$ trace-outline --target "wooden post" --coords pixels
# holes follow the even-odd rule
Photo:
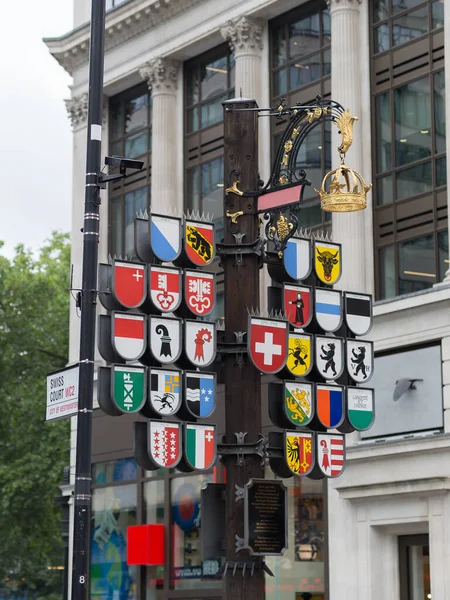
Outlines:
[[[248,310],[259,308],[259,258],[256,252],[259,233],[259,219],[256,213],[239,216],[235,225],[235,235],[228,229],[231,219],[225,215],[242,211],[257,211],[257,197],[244,197],[230,191],[224,195],[224,242],[226,249],[221,258],[224,271],[225,303],[225,342],[229,344],[238,342],[235,332],[248,332]],[[239,190],[246,192],[258,189],[258,112],[244,109],[257,108],[255,100],[234,99],[224,102],[224,190],[237,178]],[[256,443],[262,431],[261,406],[261,375],[244,354],[244,363],[239,365],[236,354],[231,353],[224,356],[225,388],[225,416],[226,432],[225,443],[230,444],[236,443],[235,433],[246,432],[245,443]],[[226,517],[226,562],[249,561],[250,557],[246,550],[236,553],[236,536],[244,537],[244,504],[242,500],[236,502],[236,486],[244,487],[250,478],[260,478],[264,476],[264,469],[261,465],[261,458],[256,455],[245,454],[243,466],[237,466],[237,455],[225,455],[227,512]],[[255,569],[252,576],[248,567],[243,577],[242,569],[237,569],[233,576],[233,568],[228,568],[225,577],[225,598],[232,600],[263,600],[265,596],[264,572],[260,569]],[[255,243],[254,252],[239,254],[239,242],[245,245]]]

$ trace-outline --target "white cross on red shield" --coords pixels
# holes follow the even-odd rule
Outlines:
[[[282,369],[285,365],[287,357],[288,339],[288,325],[287,321],[272,319],[266,319],[251,316],[249,317],[248,336],[248,349],[250,357],[254,365],[260,372],[270,374],[276,373]]]
[[[114,299],[123,307],[128,309],[137,308],[144,302],[146,295],[146,280],[147,280],[145,268],[144,264],[120,261],[114,260],[112,268],[113,273],[112,280],[112,291]]]

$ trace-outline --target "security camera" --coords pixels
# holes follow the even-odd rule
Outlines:
[[[130,159],[120,156],[105,156],[105,164],[109,166],[118,168],[121,174],[125,175],[127,169],[138,170],[142,170],[144,162],[142,161]]]

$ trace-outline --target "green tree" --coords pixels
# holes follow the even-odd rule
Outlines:
[[[70,244],[68,234],[53,233],[36,257],[22,245],[18,246],[11,261],[0,255],[0,581],[9,580],[9,585],[19,585],[35,591],[34,597],[46,596],[55,572],[47,569],[59,559],[61,546],[60,513],[54,502],[62,476],[63,467],[69,463],[70,434],[68,420],[45,423],[46,373],[66,366],[68,353],[69,315]]]

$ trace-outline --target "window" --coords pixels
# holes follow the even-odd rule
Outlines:
[[[399,536],[398,540],[399,552],[400,597],[400,600],[426,600],[432,598],[430,583],[430,561],[429,542],[428,535],[423,535]]]
[[[329,96],[331,88],[331,36],[329,11],[324,6],[318,8],[316,3],[311,3],[273,20],[270,24],[272,79],[271,93],[273,106],[277,105],[283,96],[290,105],[300,102],[304,104],[312,102],[317,95],[324,97]],[[305,188],[303,199],[303,203],[299,212],[300,226],[308,228],[321,226],[330,220],[330,215],[321,211],[319,199],[313,188],[319,189],[325,173],[331,169],[331,123],[322,123],[312,130],[303,143],[297,156],[296,168],[305,170],[312,185]],[[272,158],[274,159],[283,132],[287,124],[287,120],[277,121],[273,120],[271,124],[273,137],[272,146]]]
[[[151,96],[145,84],[132,89],[110,100],[110,124],[109,128],[110,150],[111,155],[117,155],[144,160],[144,168],[140,171],[132,174],[125,179],[109,184],[109,251],[111,255],[134,258],[134,220],[137,213],[148,209],[150,201],[151,153]]]
[[[106,11],[108,11],[121,5],[130,0],[106,0]]]
[[[428,288],[441,279],[442,271],[439,260],[438,232],[447,227],[445,208],[446,164],[445,149],[445,89],[443,55],[443,31],[438,31],[443,13],[437,5],[441,2],[407,0],[376,0],[373,5],[372,20],[373,55],[371,60],[373,164],[374,200],[374,229],[377,255],[376,292],[378,298],[383,299]]]
[[[185,163],[186,171],[185,184],[186,208],[210,214],[211,218],[220,224],[222,217],[223,189],[223,111],[222,102],[234,96],[234,82],[235,78],[234,55],[230,51],[228,45],[223,45],[185,64]]]

